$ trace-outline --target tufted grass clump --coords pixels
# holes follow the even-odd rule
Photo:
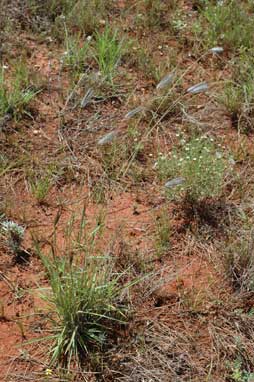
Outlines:
[[[247,133],[253,131],[254,121],[254,77],[253,73],[254,61],[254,53],[253,49],[250,50],[242,49],[238,56],[231,60],[233,68],[232,79],[226,83],[222,93],[218,96],[218,100],[225,106],[230,115],[233,127],[236,127],[240,132]]]
[[[38,92],[30,83],[29,78],[29,72],[27,67],[22,63],[18,63],[14,65],[14,69],[11,78],[7,80],[7,72],[8,67],[3,66],[0,70],[0,119],[8,115],[17,120],[26,115],[30,116],[29,104],[34,98]]]
[[[253,230],[245,229],[240,229],[234,232],[230,232],[228,241],[227,245],[223,247],[224,255],[224,263],[225,271],[231,282],[234,289],[239,292],[245,292],[254,291],[254,256],[253,258],[254,250],[254,241]]]
[[[232,123],[232,126],[237,128],[240,132],[247,133],[253,131],[254,115],[254,81],[241,84],[237,83],[231,81],[227,83],[222,94],[218,97],[220,102],[225,106],[230,115]]]
[[[65,50],[64,54],[62,58],[62,62],[65,67],[78,74],[82,73],[88,64],[87,59],[88,61],[89,49],[89,43],[87,40],[83,42],[80,33],[73,35],[69,34],[66,25],[65,28]]]
[[[72,362],[82,363],[82,361],[88,354],[91,350],[100,348],[106,343],[107,337],[116,325],[126,322],[125,307],[121,300],[121,296],[125,287],[120,282],[122,275],[114,273],[111,262],[105,257],[95,257],[86,259],[84,264],[71,263],[68,258],[53,258],[41,256],[43,260],[49,280],[50,288],[48,293],[44,293],[44,298],[48,302],[50,310],[52,336],[51,334],[50,338],[52,342],[51,353],[51,360],[53,365],[58,362],[69,368]]]
[[[61,251],[54,240],[52,244],[52,251],[47,255],[43,253],[38,243],[35,243],[37,252],[44,266],[49,287],[40,289],[42,298],[46,303],[46,311],[49,322],[49,335],[42,337],[39,341],[49,342],[50,346],[49,354],[52,365],[61,365],[69,370],[73,366],[81,365],[92,353],[105,349],[110,342],[114,340],[115,333],[122,325],[127,323],[130,307],[128,296],[129,289],[136,281],[127,281],[127,272],[120,273],[116,270],[113,258],[102,250],[100,250],[104,224],[104,216],[100,213],[96,218],[96,227],[90,231],[87,226],[86,213],[84,208],[79,222],[74,214],[65,229],[63,247]]]
[[[177,10],[178,2],[175,0],[169,0],[165,1],[157,0],[141,0],[135,3],[136,11],[135,24],[139,27],[153,29],[167,29],[167,31],[173,31],[174,22],[176,18],[175,14]]]
[[[53,179],[51,179],[49,175],[46,175],[46,176],[39,178],[38,177],[35,181],[31,181],[30,188],[31,186],[31,192],[32,194],[39,204],[41,204],[45,203],[47,196],[51,188],[53,183]]]
[[[119,34],[117,30],[113,30],[110,26],[106,26],[105,30],[101,34],[98,30],[95,35],[94,50],[94,58],[98,66],[100,72],[104,78],[110,82],[112,82],[124,51],[124,42],[123,38],[119,38]]]
[[[181,179],[181,182],[175,182],[176,184],[167,188],[167,194],[172,199],[180,199],[183,197],[193,201],[200,201],[206,198],[219,196],[221,192],[225,174],[227,167],[227,163],[223,153],[216,148],[212,138],[203,137],[193,137],[188,141],[182,139],[179,147],[173,150],[169,156],[160,156],[157,163],[158,176],[162,180]]]

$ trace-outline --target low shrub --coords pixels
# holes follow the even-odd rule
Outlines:
[[[216,148],[213,139],[204,136],[200,137],[193,137],[188,141],[182,139],[179,147],[173,150],[169,156],[160,156],[157,162],[157,169],[160,180],[168,180],[180,177],[181,182],[177,182],[171,186],[169,181],[167,189],[167,194],[172,199],[178,199],[184,197],[190,200],[195,201],[201,200],[208,197],[215,197],[219,196],[222,190],[223,183],[227,166],[227,162],[222,152]]]

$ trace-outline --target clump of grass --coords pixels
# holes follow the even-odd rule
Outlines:
[[[188,142],[183,138],[178,148],[173,150],[171,155],[167,156],[160,156],[157,162],[157,167],[159,178],[162,180],[169,180],[173,178],[179,177],[184,180],[180,182],[173,187],[170,186],[167,190],[168,196],[172,199],[178,199],[184,197],[189,200],[195,201],[199,201],[206,198],[219,196],[222,190],[223,183],[227,166],[227,162],[222,152],[218,151],[212,139],[203,136],[201,137],[192,137]]]
[[[5,221],[1,223],[1,230],[6,240],[8,247],[12,250],[14,254],[18,254],[21,245],[24,237],[25,230],[22,226],[18,224],[13,221]]]
[[[119,172],[120,167],[123,162],[123,161],[127,159],[129,154],[129,150],[127,146],[120,143],[116,141],[109,143],[102,148],[102,160],[103,170],[107,177],[112,180],[116,180],[118,178]]]
[[[102,0],[90,0],[84,5],[83,0],[76,0],[74,6],[72,7],[69,6],[67,17],[68,23],[73,27],[79,28],[83,33],[90,34],[94,32],[98,26],[98,25],[101,20],[105,21],[106,15],[106,10],[110,8],[112,3],[111,0],[106,2]]]
[[[228,82],[225,87],[223,94],[219,98],[220,102],[225,106],[230,115],[232,122],[233,127],[236,127],[239,131],[247,133],[253,130],[254,114],[254,82],[249,82],[242,84],[238,84],[234,82]]]
[[[139,45],[138,41],[134,41],[136,42],[132,42],[132,45],[130,53],[128,56],[128,60],[129,64],[138,68],[143,74],[149,78],[153,76],[153,75],[156,71],[156,66],[152,56],[150,52],[147,47],[146,49],[145,47]]]
[[[230,114],[233,126],[239,129],[239,131],[248,133],[253,130],[254,116],[254,77],[253,73],[254,57],[253,50],[247,50],[243,49],[240,53],[238,57],[232,60],[233,70],[232,80],[226,83],[223,93],[217,98],[226,108]]]
[[[151,28],[156,27],[167,28],[172,26],[172,12],[176,10],[177,5],[177,1],[175,0],[162,1],[158,0],[144,0],[139,3],[139,7],[143,14],[144,23],[147,27]]]
[[[70,35],[66,26],[65,31],[65,51],[62,59],[63,65],[71,70],[72,73],[74,71],[80,74],[80,73],[84,72],[85,66],[87,65],[87,61],[89,50],[89,41],[82,42],[81,36],[80,34]]]
[[[172,88],[171,90],[161,95],[154,96],[149,103],[147,108],[152,116],[154,120],[159,120],[161,121],[169,118],[173,116],[177,116],[181,115],[182,108],[183,104],[183,100],[182,96],[177,93],[176,88]]]
[[[229,242],[224,251],[225,255],[224,260],[224,264],[226,272],[231,281],[234,288],[239,291],[254,291],[254,235],[253,231],[249,232],[250,231],[239,231],[232,238],[232,235],[229,236]]]
[[[34,181],[31,182],[31,190],[33,195],[39,204],[41,204],[45,203],[46,199],[51,187],[52,187],[52,179],[51,179],[48,174],[47,176],[39,178]]]
[[[32,100],[36,95],[38,91],[37,91],[30,85],[29,80],[29,74],[28,69],[25,65],[21,63],[17,63],[14,68],[14,70],[10,80],[7,78],[6,73],[7,67],[2,66],[0,73],[0,117],[4,117],[8,114],[16,120],[20,118],[24,115],[30,116],[29,105]]]
[[[204,6],[200,6],[201,22],[195,25],[196,31],[203,39],[206,46],[214,46],[218,44],[233,50],[243,47],[249,48],[253,46],[254,16],[247,5],[242,3],[240,7],[237,0],[218,2],[204,0]]]
[[[99,70],[105,79],[112,82],[114,77],[116,73],[117,66],[118,66],[124,50],[123,45],[124,41],[121,37],[119,40],[119,34],[117,30],[112,30],[108,25],[102,33],[97,31],[95,35],[94,48],[94,57],[97,63]]]
[[[42,296],[48,304],[52,334],[44,340],[50,340],[52,344],[50,353],[52,364],[59,363],[68,368],[74,363],[81,364],[84,359],[95,350],[101,349],[107,342],[117,325],[126,324],[127,316],[126,290],[131,286],[123,281],[123,275],[114,271],[114,263],[110,256],[99,255],[96,244],[102,235],[103,223],[103,216],[99,214],[95,229],[91,232],[87,231],[86,224],[85,209],[82,215],[79,226],[75,227],[75,216],[70,220],[65,232],[65,244],[63,256],[56,256],[56,246],[51,256],[44,256],[38,247],[38,252],[44,264],[50,286],[48,291],[43,291]]]
[[[170,246],[171,236],[171,222],[169,213],[167,209],[165,207],[156,218],[155,231],[156,248],[157,256],[160,257],[164,254],[166,253]]]
[[[53,342],[52,353],[52,363],[59,361],[65,365],[70,366],[72,360],[80,362],[88,353],[93,348],[100,347],[105,343],[107,335],[113,328],[114,325],[124,322],[126,318],[124,312],[124,308],[119,301],[124,288],[120,284],[121,275],[114,273],[110,264],[105,259],[90,259],[80,266],[76,264],[71,264],[65,259],[53,259],[42,257],[48,275],[50,286],[49,294],[45,296],[52,310],[52,338]]]

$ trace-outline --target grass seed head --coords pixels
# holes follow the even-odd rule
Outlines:
[[[113,131],[105,135],[101,138],[98,141],[98,145],[102,145],[101,146],[112,142],[116,137],[117,136],[117,132],[115,131]]]
[[[208,84],[206,82],[202,82],[200,83],[190,87],[187,89],[187,93],[196,94],[207,91],[208,89]]]
[[[174,79],[174,75],[173,73],[169,73],[171,74],[167,74],[164,78],[163,76],[162,80],[157,84],[156,89],[159,90],[157,89],[162,89],[166,87],[172,83]]]

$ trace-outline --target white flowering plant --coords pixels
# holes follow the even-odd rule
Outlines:
[[[157,162],[158,175],[161,180],[167,180],[166,187],[168,196],[172,199],[178,199],[184,196],[190,200],[195,201],[211,197],[219,196],[222,188],[226,170],[231,165],[223,152],[216,147],[212,138],[204,136],[200,137],[193,137],[187,143],[185,139],[181,139],[180,146],[172,151],[171,156],[160,156]],[[180,179],[182,181],[175,181]]]

